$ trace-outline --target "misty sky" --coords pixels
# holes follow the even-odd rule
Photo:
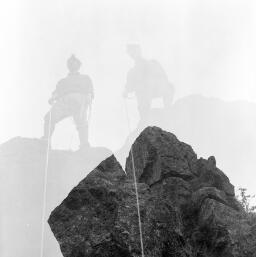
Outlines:
[[[214,96],[225,100],[244,99],[256,102],[255,48],[256,36],[255,4],[248,0],[176,0],[160,1],[110,0],[106,1],[70,0],[16,0],[4,2],[0,7],[1,54],[0,121],[1,127],[0,144],[15,136],[38,137],[42,135],[43,117],[50,107],[47,102],[58,80],[67,75],[66,60],[73,52],[83,61],[82,72],[91,75],[95,89],[95,98],[90,126],[90,142],[94,145],[106,146],[113,150],[118,149],[123,143],[128,132],[122,95],[126,74],[132,63],[125,51],[126,42],[136,42],[141,44],[145,57],[158,59],[165,69],[171,82],[175,85],[177,99],[189,94],[196,93],[208,96]],[[65,120],[57,128],[53,140],[55,147],[64,148],[75,145],[74,126],[70,120]],[[136,111],[135,101],[131,101],[129,108],[130,115],[135,117],[132,121],[135,127]]]
[[[16,136],[38,138],[43,135],[43,118],[49,109],[48,100],[58,81],[67,75],[66,61],[73,53],[83,62],[81,72],[90,75],[95,89],[95,97],[92,108],[89,140],[92,146],[104,146],[114,151],[122,147],[129,132],[122,95],[128,71],[134,64],[126,53],[126,43],[139,43],[146,58],[159,60],[175,88],[175,100],[191,94],[197,94],[222,99],[226,101],[241,100],[256,102],[256,0],[39,0],[7,0],[0,3],[0,71],[0,144]],[[60,149],[77,149],[78,139],[72,119],[68,119],[57,125],[53,140],[53,147]],[[249,176],[245,177],[242,171],[234,176],[231,170],[223,170],[236,186],[243,186],[249,189],[249,193],[255,193],[255,177],[253,168]],[[135,128],[138,117],[135,100],[129,100],[128,109],[133,129]],[[13,244],[12,236],[6,233],[7,249],[12,249]],[[8,223],[16,230],[15,224],[10,218],[3,231],[9,231]],[[247,160],[246,152],[242,148],[239,158]],[[222,169],[222,164],[217,160],[217,165]],[[246,124],[234,124],[243,128]],[[3,181],[7,189],[8,181]],[[18,193],[18,187],[13,192]]]

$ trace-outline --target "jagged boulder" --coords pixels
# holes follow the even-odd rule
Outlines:
[[[67,198],[53,211],[48,221],[53,232],[60,245],[64,257],[108,257],[117,256],[132,257],[141,256],[141,249],[136,198],[133,178],[134,166],[137,180],[145,257],[157,257],[186,257],[234,257],[246,256],[243,249],[235,246],[240,244],[237,229],[237,223],[242,224],[242,210],[234,196],[234,188],[225,174],[217,168],[215,159],[211,157],[207,160],[199,159],[189,145],[181,142],[172,134],[155,127],[148,127],[141,134],[133,145],[126,163],[126,168],[124,172],[114,156],[109,157],[97,167],[71,191]],[[253,240],[249,239],[253,248]],[[244,233],[246,240],[248,239],[246,233]]]
[[[137,139],[133,145],[126,163],[126,170],[128,177],[132,177],[133,161],[136,168],[136,174],[138,181],[151,185],[168,177],[179,177],[185,180],[192,179],[196,170],[196,163],[197,159],[196,155],[190,146],[179,141],[173,134],[160,130],[156,130],[156,126],[154,129],[146,129]]]

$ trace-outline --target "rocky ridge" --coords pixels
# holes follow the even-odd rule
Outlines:
[[[206,159],[198,158],[190,146],[180,141],[172,134],[155,127],[148,127],[141,133],[132,146],[124,171],[113,155],[101,163],[77,185],[57,208],[52,212],[48,222],[59,244],[64,257],[113,257],[117,256],[130,257],[141,256],[141,252],[136,201],[133,179],[133,160],[136,171],[145,254],[148,257],[184,257],[237,257],[249,257],[256,256],[252,249],[256,249],[256,232],[244,217],[246,217],[240,205],[235,198],[234,187],[230,182],[228,178],[216,165],[216,161],[213,156]]]

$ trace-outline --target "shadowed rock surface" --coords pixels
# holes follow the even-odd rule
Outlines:
[[[109,157],[96,168],[71,191],[68,196],[52,213],[48,221],[53,232],[59,244],[64,257],[113,257],[117,256],[130,257],[141,256],[136,200],[133,179],[132,162],[134,158],[139,195],[145,256],[150,257],[241,257],[256,256],[254,251],[256,244],[256,233],[246,219],[242,209],[234,197],[234,188],[225,174],[217,168],[215,158],[211,156],[208,160],[198,159],[192,148],[188,145],[179,141],[175,136],[156,127],[148,127],[142,132],[133,145],[126,163],[126,172],[124,172],[114,156]]]

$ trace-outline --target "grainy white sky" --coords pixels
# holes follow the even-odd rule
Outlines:
[[[0,84],[0,122],[1,126],[0,143],[16,136],[38,137],[42,134],[43,118],[49,107],[47,101],[58,80],[66,75],[66,59],[74,52],[83,62],[82,71],[90,75],[94,83],[96,96],[93,107],[90,140],[93,145],[103,145],[115,150],[121,146],[127,133],[127,128],[121,94],[127,71],[133,64],[125,52],[126,42],[139,42],[143,48],[144,55],[149,58],[155,58],[160,61],[176,88],[176,99],[192,93],[197,93],[229,100],[234,99],[245,99],[256,102],[256,77],[255,73],[256,31],[255,0],[149,0],[145,1],[125,0],[44,0],[14,0],[2,2],[0,10],[1,51],[0,66],[1,71]],[[64,121],[57,129],[54,141],[55,147],[66,148],[69,144],[73,128],[72,121]]]

